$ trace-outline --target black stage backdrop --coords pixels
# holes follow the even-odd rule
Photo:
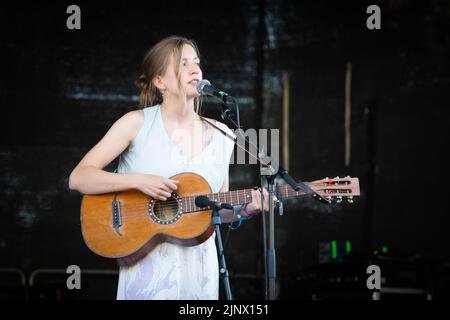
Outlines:
[[[348,175],[360,177],[361,195],[353,204],[344,203],[327,206],[306,198],[286,201],[284,216],[276,215],[276,239],[279,295],[282,299],[343,297],[369,298],[365,282],[366,267],[376,261],[390,275],[391,286],[422,288],[436,298],[445,296],[444,286],[449,284],[449,252],[447,188],[449,98],[450,6],[447,1],[375,1],[381,10],[381,30],[369,30],[366,25],[368,2],[248,0],[214,4],[210,1],[128,1],[119,3],[78,1],[81,12],[81,30],[67,30],[66,23],[68,2],[4,3],[0,9],[0,104],[1,108],[0,181],[0,258],[1,298],[63,299],[115,298],[117,267],[113,261],[98,257],[85,246],[80,232],[79,213],[81,195],[68,189],[68,175],[82,157],[122,114],[137,108],[137,92],[132,82],[139,76],[143,54],[150,46],[167,35],[182,35],[196,40],[201,52],[204,77],[239,99],[243,127],[282,129],[283,76],[288,76],[290,92],[289,143],[289,171],[293,177],[305,181]],[[262,244],[262,221],[260,217],[243,224],[231,234],[226,251],[233,292],[238,299],[264,299],[264,254]],[[248,188],[258,183],[258,165],[232,165],[230,169],[230,189]],[[351,159],[345,163],[345,90],[346,72],[351,64]],[[83,289],[76,292],[65,290],[66,267],[75,264],[87,271]],[[220,119],[220,105],[207,101],[204,108],[206,116]],[[22,280],[29,284],[24,292],[14,286]],[[106,168],[114,171],[117,160]]]

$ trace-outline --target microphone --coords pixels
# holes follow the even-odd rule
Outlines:
[[[223,91],[220,90],[211,85],[210,81],[203,79],[198,83],[196,87],[199,94],[204,95],[206,95],[214,97],[225,103],[230,102],[235,102],[234,98]]]
[[[224,209],[233,209],[233,208],[230,204],[211,200],[207,197],[202,195],[203,196],[197,196],[195,199],[195,204],[196,206],[201,208],[208,207],[208,206],[212,208],[217,210]]]

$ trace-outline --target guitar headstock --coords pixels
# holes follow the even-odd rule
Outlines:
[[[360,196],[359,179],[354,177],[347,176],[342,178],[338,177],[332,178],[327,177],[321,180],[317,180],[310,183],[310,187],[319,194],[330,201],[335,198],[337,203],[341,203],[343,199],[346,199],[349,203],[353,203],[353,197]]]

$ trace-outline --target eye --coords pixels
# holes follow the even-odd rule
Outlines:
[[[187,64],[184,60],[184,62],[182,62],[182,66],[185,67],[187,66]],[[195,62],[196,65],[200,66],[201,65],[200,62]]]

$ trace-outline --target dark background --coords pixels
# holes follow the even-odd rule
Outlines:
[[[290,173],[295,178],[308,181],[329,177],[350,175],[360,178],[361,195],[352,206],[345,202],[327,206],[305,198],[285,202],[285,215],[276,217],[276,243],[280,298],[370,298],[365,282],[367,266],[376,261],[390,286],[421,288],[435,298],[449,297],[443,288],[449,284],[449,248],[447,185],[449,99],[450,5],[448,1],[416,1],[398,0],[371,2],[246,0],[217,5],[209,1],[133,2],[36,2],[32,4],[2,4],[0,11],[0,98],[2,130],[0,148],[0,298],[75,299],[114,299],[116,287],[115,262],[95,256],[85,245],[80,232],[79,213],[81,195],[68,189],[68,175],[84,155],[124,113],[137,108],[137,90],[132,83],[139,75],[143,55],[150,46],[166,36],[174,34],[196,39],[201,52],[204,76],[217,86],[239,98],[244,128],[282,128],[282,74],[290,76]],[[239,299],[264,299],[264,271],[261,217],[245,223],[230,235],[226,254],[234,295]],[[347,62],[352,64],[351,111],[351,163],[346,167],[344,160],[344,122],[345,74]],[[230,189],[249,188],[257,183],[258,165],[231,165]],[[351,252],[319,265],[319,244],[334,241],[351,241]],[[65,291],[66,267],[74,263],[86,271],[80,291]],[[375,3],[381,7],[381,31],[366,28],[367,6]],[[68,30],[66,9],[72,3],[81,7],[81,30]],[[205,103],[206,115],[220,120],[219,105]],[[31,286],[16,287],[20,275]],[[114,170],[114,162],[106,169]]]

